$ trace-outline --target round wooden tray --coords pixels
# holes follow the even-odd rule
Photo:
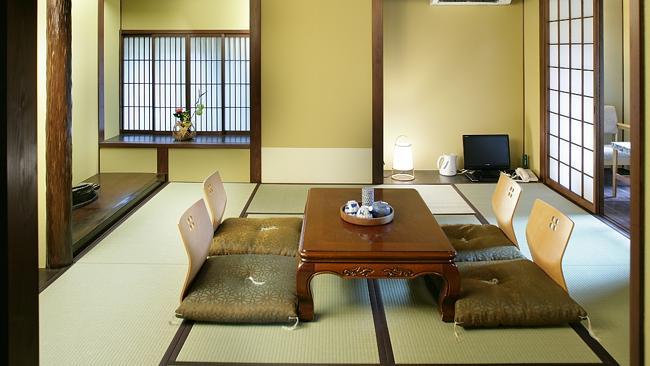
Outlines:
[[[394,215],[394,210],[391,206],[391,213],[388,215],[383,217],[366,219],[362,218],[357,218],[359,217],[349,215],[344,212],[345,206],[344,204],[340,209],[340,217],[345,221],[352,224],[364,226],[373,226],[384,225],[389,223],[393,221]]]

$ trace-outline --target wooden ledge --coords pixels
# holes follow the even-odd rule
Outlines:
[[[175,141],[171,135],[137,134],[124,134],[106,140],[99,143],[100,148],[188,148],[211,149],[250,149],[250,135],[200,135],[189,141]]]

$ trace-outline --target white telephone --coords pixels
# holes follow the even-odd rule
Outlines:
[[[523,182],[537,182],[538,180],[537,176],[530,169],[518,168],[517,168],[513,177],[515,180]]]

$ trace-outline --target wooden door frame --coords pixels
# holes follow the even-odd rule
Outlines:
[[[644,347],[645,305],[644,295],[645,275],[644,251],[645,229],[644,185],[645,165],[644,157],[645,147],[644,134],[645,128],[644,85],[644,43],[643,0],[630,0],[629,17],[630,21],[630,80],[631,140],[632,144],[631,169],[631,206],[630,300],[630,357],[631,365],[644,365],[645,359]],[[540,0],[540,65],[544,78],[541,82],[540,125],[540,148],[541,178],[544,183],[567,198],[579,204],[575,199],[560,192],[548,179],[548,165],[546,161],[548,149],[548,133],[546,120],[548,101],[546,91],[549,77],[547,63],[548,58],[547,47],[548,0]],[[599,167],[593,176],[598,178],[594,202],[596,214],[602,214],[602,203],[603,171]],[[600,148],[603,139],[602,122],[601,127],[594,145]],[[596,157],[596,166],[603,167],[602,154],[598,153]],[[602,8],[602,0],[594,7],[595,17]],[[598,21],[599,34],[597,38],[602,39],[602,22]],[[598,79],[602,80],[602,69]],[[598,109],[602,110],[602,97],[600,105]],[[597,90],[602,95],[600,85]]]
[[[261,119],[261,0],[250,0],[249,6],[250,16],[250,26],[251,68],[250,73],[251,81],[250,85],[251,101],[250,156],[250,183],[261,183],[261,127],[262,123]]]
[[[2,110],[6,111],[6,117],[0,142],[3,157],[1,184],[4,197],[2,209],[3,217],[1,230],[5,236],[0,254],[2,301],[2,340],[0,350],[2,364],[15,365],[37,365],[39,360],[38,267],[38,236],[37,147],[37,0],[8,0],[1,8],[3,33],[1,50],[3,59],[2,86],[5,95],[2,99]]]

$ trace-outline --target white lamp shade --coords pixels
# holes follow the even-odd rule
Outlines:
[[[409,143],[396,143],[394,148],[393,159],[393,169],[399,171],[406,171],[413,170],[413,158],[412,145]]]

